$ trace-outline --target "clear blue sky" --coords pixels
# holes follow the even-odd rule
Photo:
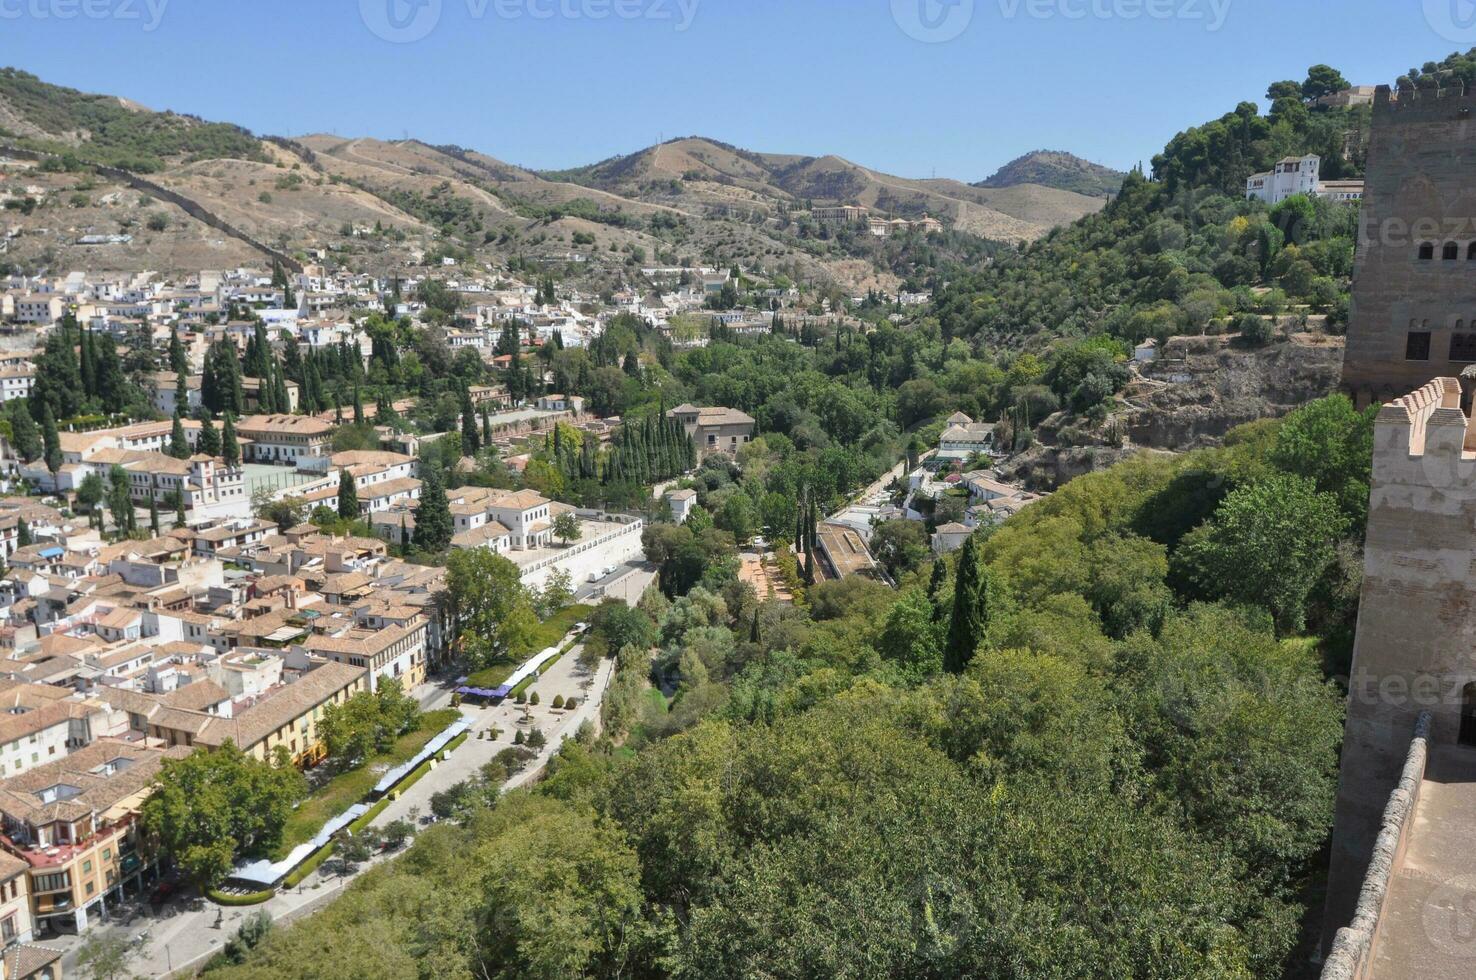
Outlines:
[[[1390,82],[1409,67],[1476,44],[1447,25],[1442,36],[1417,0],[973,0],[972,17],[959,37],[943,43],[920,43],[898,26],[898,18],[917,26],[919,1],[938,17],[965,10],[938,8],[938,0],[229,0],[0,0],[0,60],[56,82],[283,135],[316,132],[457,143],[527,167],[554,168],[588,163],[681,135],[701,134],[757,150],[840,156],[903,176],[947,175],[975,181],[1030,148],[1066,149],[1120,169],[1145,161],[1177,131],[1261,96],[1270,80],[1303,76],[1308,65],[1326,61],[1357,83]],[[371,31],[365,17],[384,27],[390,2],[413,32],[440,3],[436,26],[420,41],[390,44]],[[616,4],[667,12],[672,19],[621,19]],[[677,31],[681,3],[697,5],[688,30]],[[1175,12],[1170,20],[1122,14],[1151,8]],[[1460,15],[1471,0],[1424,0],[1425,9],[1451,3]],[[1219,31],[1208,30],[1216,5],[1227,5]],[[611,11],[602,21],[584,14]]]

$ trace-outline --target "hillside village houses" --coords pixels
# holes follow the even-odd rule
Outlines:
[[[164,761],[232,743],[259,759],[284,751],[297,765],[313,766],[327,751],[317,728],[327,707],[394,680],[410,691],[424,684],[449,654],[440,618],[446,571],[397,559],[390,550],[414,534],[423,491],[418,454],[445,434],[380,422],[374,397],[363,397],[370,448],[334,450],[342,410],[298,415],[303,392],[288,380],[289,412],[249,413],[235,419],[240,465],[200,452],[203,368],[210,345],[226,340],[244,352],[262,323],[278,357],[290,349],[357,351],[368,364],[373,343],[354,323],[364,309],[383,309],[390,283],[310,265],[288,277],[295,303],[268,272],[252,269],[206,271],[179,279],[151,273],[0,277],[0,400],[25,399],[35,385],[34,360],[63,316],[115,339],[121,354],[150,346],[154,369],[136,372],[156,420],[60,420],[60,466],[20,461],[0,442],[0,471],[17,486],[46,497],[0,496],[0,937],[14,955],[39,936],[84,930],[123,897],[153,886],[160,868],[137,838],[138,811]],[[474,350],[492,370],[467,395],[510,469],[555,421],[579,427],[588,438],[608,442],[621,420],[594,418],[584,397],[545,388],[516,401],[497,374],[502,327],[515,321],[525,347],[588,345],[621,311],[648,311],[654,328],[681,311],[716,316],[736,332],[771,332],[772,320],[752,311],[710,312],[709,299],[731,280],[727,269],[677,269],[661,295],[625,286],[614,304],[562,289],[559,303],[541,303],[537,286],[481,277],[458,268],[443,282],[462,296],[461,313],[443,334],[451,351]],[[574,509],[535,491],[467,486],[448,490],[454,549],[485,548],[511,560],[530,589],[559,576],[590,586],[617,566],[643,559],[641,518]],[[118,468],[126,474],[129,498],[138,510],[158,509],[166,529],[114,542],[77,514],[70,498],[91,474],[107,482]],[[754,437],[756,420],[735,408],[683,405],[672,411],[702,453],[734,454]],[[322,507],[337,515],[343,476],[351,478],[369,537],[334,535],[309,524],[285,528],[257,513],[263,502],[295,498],[307,515]],[[174,336],[185,349],[184,388],[158,357]],[[418,278],[400,280],[397,314],[418,318]],[[177,408],[190,455],[170,455]],[[241,383],[248,410],[260,404],[261,381],[247,377]],[[572,515],[578,536],[558,540],[554,522]],[[675,494],[672,509],[689,509],[695,498]],[[406,417],[415,403],[401,399],[394,410]]]

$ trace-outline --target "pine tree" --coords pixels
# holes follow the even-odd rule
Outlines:
[[[14,402],[8,408],[7,414],[11,422],[13,447],[25,462],[31,462],[41,456],[44,450],[40,431],[31,413],[28,403]]]
[[[221,438],[221,456],[226,466],[234,468],[240,465],[241,457],[233,416],[227,413],[224,420]]]
[[[356,481],[347,468],[340,470],[340,479],[338,495],[338,513],[341,518],[355,520],[360,517],[360,507],[357,495]]]
[[[973,658],[980,644],[985,640],[990,622],[993,587],[991,575],[972,535],[960,551],[955,580],[954,601],[944,654],[944,668],[953,674],[961,674]]]
[[[438,552],[449,546],[452,535],[452,521],[443,481],[436,467],[430,466],[423,475],[422,493],[416,514],[417,520],[415,539],[417,546],[427,551]]]
[[[377,410],[376,423],[381,425],[392,426],[396,424],[398,419],[391,397],[387,389],[381,389],[377,398]]]
[[[176,405],[173,420],[169,450],[169,455],[177,459],[188,459],[191,453],[182,419],[180,406]]]
[[[18,547],[27,547],[33,544],[33,537],[28,523],[23,518],[18,521],[17,530],[17,543]]]

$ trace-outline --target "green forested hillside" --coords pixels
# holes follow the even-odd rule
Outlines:
[[[1236,434],[1228,447],[1176,459],[1144,458],[1081,479],[944,562],[903,572],[901,593],[859,579],[808,588],[798,608],[758,604],[723,561],[673,598],[652,592],[635,611],[613,603],[597,612],[597,644],[619,660],[600,739],[589,733],[564,748],[543,784],[499,798],[495,789],[512,757],[434,804],[449,822],[426,832],[404,858],[369,873],[311,921],[278,932],[223,977],[843,977],[1277,977],[1293,962],[1332,811],[1342,703],[1313,638],[1347,630],[1360,490],[1366,486],[1369,421],[1337,397]],[[664,697],[647,687],[653,648]],[[1300,541],[1269,540],[1297,525]]]
[[[116,97],[89,94],[43,82],[33,75],[10,67],[0,69],[0,135],[29,147],[69,154],[82,162],[120,166],[140,173],[160,170],[165,160],[176,158],[197,159],[232,158],[257,160],[265,158],[256,139],[248,132],[234,125],[207,122],[186,116],[128,108]],[[3,132],[3,121],[7,114],[39,132]]]
[[[1267,90],[1274,107],[1266,117],[1249,101],[1221,119],[1180,133],[1154,160],[1154,180],[1136,172],[1128,176],[1117,199],[1102,212],[1060,229],[1021,252],[1002,254],[989,266],[959,276],[940,295],[935,309],[946,335],[966,337],[983,346],[1042,347],[1057,338],[1105,333],[1131,343],[1153,336],[1235,330],[1245,314],[1276,315],[1298,311],[1328,315],[1333,329],[1344,322],[1356,233],[1357,207],[1296,198],[1273,209],[1244,200],[1245,177],[1290,154],[1323,153],[1326,176],[1361,173],[1360,132],[1366,130],[1369,109],[1322,109],[1312,103],[1317,96],[1340,86],[1338,73],[1318,65],[1303,83],[1278,82]],[[1345,140],[1352,149],[1345,160],[1341,149]]]
[[[1306,962],[1335,790],[1343,697],[1333,681],[1355,616],[1372,421],[1339,396],[1233,432],[1223,447],[1175,457],[1143,456],[1079,479],[943,560],[934,560],[921,537],[889,525],[877,530],[899,590],[857,579],[806,586],[790,549],[811,498],[833,500],[881,469],[905,432],[957,409],[1014,422],[1062,407],[1100,415],[1123,380],[1128,342],[1177,332],[1238,330],[1254,341],[1272,314],[1343,316],[1356,216],[1351,210],[1297,198],[1272,211],[1241,200],[1234,176],[1269,155],[1311,149],[1350,119],[1311,106],[1337,73],[1316,68],[1304,82],[1274,85],[1275,120],[1246,110],[1178,137],[1155,164],[1156,181],[1134,173],[1110,207],[988,267],[954,275],[929,314],[898,326],[875,298],[859,312],[871,328],[738,340],[715,327],[711,346],[677,354],[624,325],[592,351],[554,354],[551,368],[568,391],[588,390],[635,419],[680,397],[744,408],[764,430],[733,467],[713,462],[695,474],[698,508],[688,525],[648,528],[647,552],[664,573],[635,611],[613,602],[598,610],[593,651],[617,661],[600,734],[582,732],[536,787],[501,796],[495,787],[525,759],[508,755],[432,805],[445,818],[400,859],[367,874],[310,921],[279,931],[217,974],[226,978],[392,976],[432,977],[1243,978],[1294,976]],[[765,602],[736,580],[736,540],[759,528],[778,543],[780,573],[797,592],[794,606]],[[589,493],[552,447],[528,465],[567,495]],[[1211,145],[1242,155],[1235,167],[1204,164]]]

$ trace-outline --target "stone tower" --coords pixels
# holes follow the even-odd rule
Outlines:
[[[1377,415],[1364,576],[1351,674],[1323,935],[1324,948],[1351,916],[1385,806],[1398,777],[1421,712],[1431,713],[1430,746],[1476,744],[1476,518],[1476,431],[1460,407],[1461,385],[1455,378],[1438,378],[1411,394],[1384,406]]]
[[[1476,363],[1476,116],[1476,100],[1459,87],[1440,90],[1401,89],[1397,94],[1380,85],[1375,96],[1343,377],[1344,386],[1360,406],[1389,400],[1416,389],[1436,377],[1459,377],[1465,367]]]

